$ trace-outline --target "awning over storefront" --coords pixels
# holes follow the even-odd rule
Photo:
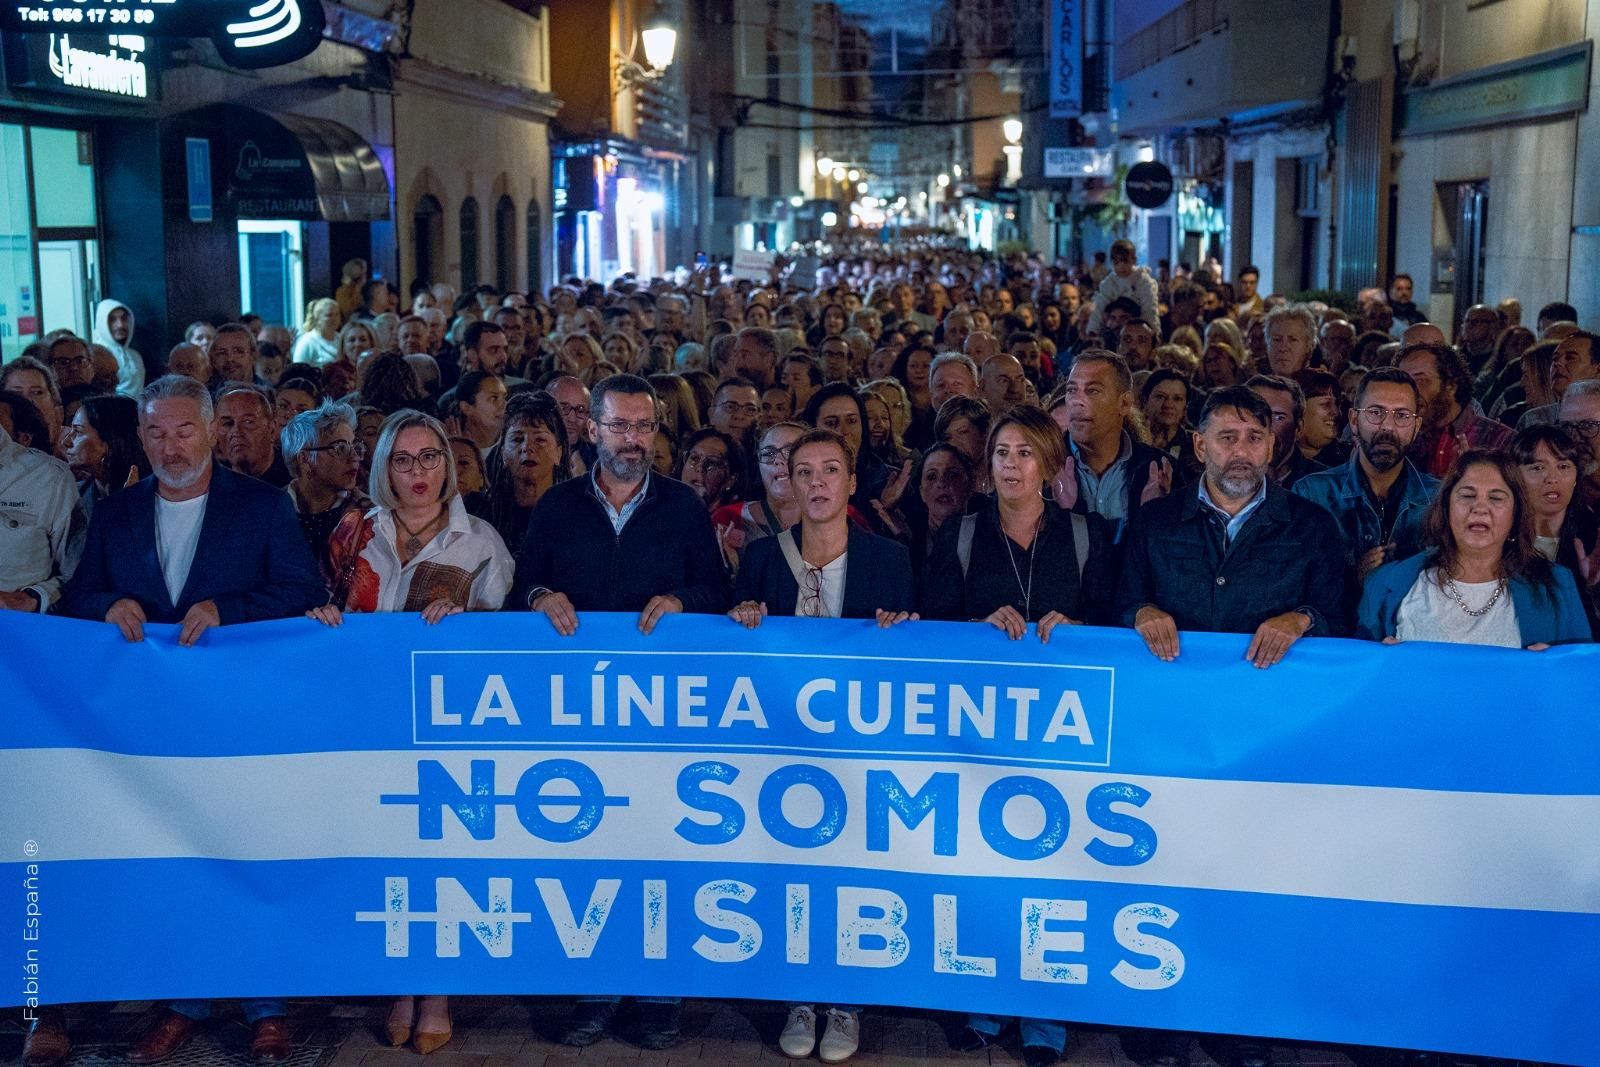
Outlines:
[[[358,133],[335,121],[296,115],[269,113],[236,105],[217,105],[192,113],[192,125],[213,141],[215,177],[220,192],[240,219],[299,219],[338,222],[376,221],[390,218],[391,193],[388,178],[374,149]]]

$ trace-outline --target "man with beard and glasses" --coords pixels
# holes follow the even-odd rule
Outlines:
[[[1406,344],[1400,353],[1395,366],[1411,376],[1417,387],[1421,403],[1422,429],[1410,449],[1410,456],[1420,469],[1441,478],[1452,466],[1457,456],[1474,449],[1502,450],[1508,448],[1515,433],[1511,428],[1480,415],[1472,409],[1472,375],[1465,362],[1453,348],[1442,343]]]
[[[1347,621],[1351,621],[1366,576],[1381,565],[1422,551],[1424,518],[1439,484],[1438,479],[1416,468],[1405,454],[1420,429],[1420,395],[1410,375],[1396,368],[1381,368],[1366,373],[1358,387],[1349,419],[1355,447],[1347,464],[1306,476],[1292,491],[1332,513],[1343,537],[1347,580]]]
[[[665,615],[682,612],[713,614],[727,610],[729,592],[721,553],[705,503],[684,483],[652,473],[652,447],[657,425],[656,391],[644,378],[617,373],[593,386],[588,432],[597,447],[597,460],[590,475],[555,484],[536,504],[518,558],[513,601],[546,616],[559,635],[572,636],[578,629],[580,611],[637,612],[639,632],[649,635]],[[679,998],[640,998],[641,1044],[650,1049],[669,1049],[680,1038]],[[602,1040],[616,1014],[620,997],[582,997],[562,1041],[579,1048]]]
[[[1128,536],[1118,600],[1121,621],[1137,630],[1152,653],[1166,662],[1178,658],[1180,633],[1189,630],[1253,634],[1244,657],[1260,669],[1275,665],[1300,637],[1338,635],[1344,628],[1345,580],[1339,528],[1327,510],[1272,483],[1269,474],[1273,444],[1272,411],[1265,400],[1247,387],[1224,387],[1209,394],[1195,436],[1196,457],[1204,466],[1204,476],[1183,490],[1140,508]]]

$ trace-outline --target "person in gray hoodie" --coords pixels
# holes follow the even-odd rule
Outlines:
[[[105,347],[116,359],[118,366],[117,393],[136,397],[143,391],[146,376],[144,359],[132,345],[135,321],[131,308],[114,298],[99,301],[95,311],[93,339],[96,344]]]

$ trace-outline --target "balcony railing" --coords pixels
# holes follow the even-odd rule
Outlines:
[[[1116,77],[1120,82],[1189,47],[1205,36],[1228,26],[1234,0],[1187,0],[1189,1],[1124,41],[1117,42],[1115,60]]]

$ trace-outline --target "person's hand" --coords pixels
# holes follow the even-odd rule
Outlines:
[[[885,529],[890,535],[898,539],[904,537],[908,531],[907,526],[896,518],[890,506],[885,505],[884,500],[880,498],[870,501],[871,505]]]
[[[879,628],[887,629],[907,621],[914,621],[920,618],[919,614],[912,612],[893,612],[882,609],[876,609],[876,621]]]
[[[117,626],[125,640],[131,643],[143,642],[143,627],[147,620],[142,607],[133,599],[125,598],[115,602],[108,611],[104,620]]]
[[[1163,498],[1169,494],[1172,488],[1173,470],[1170,460],[1164,457],[1150,462],[1148,480],[1140,499],[1140,506]]]
[[[33,595],[23,589],[13,592],[6,592],[0,591],[0,609],[36,613],[39,606]]]
[[[312,618],[331,628],[337,628],[342,625],[342,612],[336,605],[328,604],[310,609],[306,614],[308,618]]]
[[[1402,643],[1400,639],[1395,636],[1387,636],[1382,639],[1381,643],[1384,645],[1398,645]]]
[[[1579,538],[1574,538],[1574,546],[1576,550],[1579,574],[1583,580],[1585,586],[1592,587],[1600,584],[1600,537],[1597,537],[1594,551],[1589,553]]]
[[[1290,611],[1268,619],[1258,627],[1244,657],[1260,669],[1268,668],[1280,662],[1290,647],[1310,630],[1313,621],[1303,613]]]
[[[1041,643],[1048,644],[1052,633],[1057,626],[1064,623],[1070,625],[1081,625],[1078,621],[1073,619],[1058,611],[1051,611],[1042,618],[1037,625],[1038,633]]]
[[[989,616],[984,621],[1006,633],[1010,639],[1017,640],[1021,638],[1026,630],[1027,622],[1020,612],[1009,604],[999,608]]]
[[[136,485],[140,480],[139,469],[137,465],[130,465],[128,473],[123,484],[123,488],[130,488]]]
[[[463,612],[464,608],[448,598],[439,598],[430,603],[422,613],[422,619],[428,625],[435,625],[445,617]]]
[[[1076,475],[1075,459],[1069,453],[1063,466],[1052,481],[1052,493],[1055,503],[1064,510],[1070,510],[1076,505],[1079,493],[1079,485]]]
[[[874,503],[875,508],[880,503],[886,508],[894,508],[902,498],[910,481],[914,461],[908,459],[892,477],[887,481],[883,491]]]
[[[1538,652],[1542,652],[1547,650],[1551,647],[1548,643],[1538,642],[1525,647],[1527,651]]]
[[[683,612],[683,604],[679,598],[669,595],[660,595],[651,598],[640,615],[638,625],[641,634],[649,636],[664,615]]]
[[[1134,627],[1146,644],[1149,651],[1159,659],[1169,663],[1179,656],[1179,634],[1172,616],[1154,605],[1145,605],[1136,613]]]
[[[446,431],[448,436],[459,436],[463,435],[464,431],[462,424],[462,418],[458,415],[447,415],[439,419]]]
[[[578,619],[574,608],[567,596],[562,593],[552,591],[542,594],[531,606],[533,611],[546,615],[554,629],[562,636],[569,637],[574,635],[578,627]]]
[[[746,532],[738,522],[731,522],[715,527],[716,535],[726,564],[730,569],[737,566],[740,552],[745,545],[747,538]]]
[[[1376,547],[1363,554],[1357,561],[1357,577],[1359,582],[1364,582],[1371,573],[1388,561],[1391,545],[1385,544]]]
[[[756,629],[768,613],[766,605],[755,601],[746,601],[737,605],[728,613],[730,618],[749,629]]]
[[[193,605],[182,619],[179,643],[181,647],[194,647],[207,629],[221,625],[219,612],[213,600],[206,600]]]

